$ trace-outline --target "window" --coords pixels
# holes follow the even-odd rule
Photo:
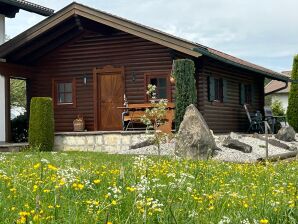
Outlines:
[[[214,101],[221,102],[225,102],[227,98],[227,81],[221,78],[209,77],[208,87],[209,91],[209,101],[213,102]]]
[[[69,104],[73,102],[72,95],[72,83],[70,82],[66,83],[58,83],[57,86],[57,103],[60,104]]]
[[[247,104],[251,104],[252,100],[252,90],[251,85],[246,85],[244,86],[245,92],[245,103]]]
[[[222,102],[223,100],[223,80],[221,79],[214,79],[214,96],[215,96],[214,100]]]
[[[158,99],[170,99],[170,87],[168,77],[168,75],[158,74],[147,74],[146,77],[146,89],[149,83],[156,86],[156,94]]]
[[[66,79],[64,80],[60,79],[62,80],[54,80],[53,85],[53,90],[55,105],[59,105],[57,106],[64,105],[71,105],[75,106],[75,79],[73,80]]]
[[[240,104],[244,105],[245,104],[250,104],[252,103],[253,93],[252,87],[254,87],[250,84],[240,84]]]

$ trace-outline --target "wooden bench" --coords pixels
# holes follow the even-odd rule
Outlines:
[[[141,119],[145,114],[145,110],[148,108],[152,108],[152,104],[150,103],[145,103],[143,104],[129,104],[128,107],[127,107],[123,109],[127,110],[127,115],[124,116],[124,121],[128,122],[128,123],[125,130],[134,129],[132,130],[138,129],[134,127],[134,124],[138,124],[142,123]],[[174,103],[169,102],[168,104],[167,102],[167,110],[165,118],[165,123],[158,128],[160,130],[166,133],[170,133],[172,130],[172,123],[174,119],[174,110],[175,106]]]

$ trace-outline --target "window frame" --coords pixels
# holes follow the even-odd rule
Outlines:
[[[56,107],[68,107],[75,108],[76,106],[76,79],[74,78],[56,78],[52,79],[52,96],[55,108]],[[58,84],[62,84],[60,83],[71,83],[72,85],[72,102],[70,103],[59,103],[58,100]]]
[[[145,73],[144,76],[144,82],[145,92],[144,90],[145,97],[145,101],[148,102],[149,102],[150,98],[149,97],[146,93],[147,91],[147,87],[150,82],[150,79],[155,78],[166,78],[166,90],[167,98],[168,102],[172,102],[172,86],[170,82],[170,71],[168,72],[159,72]],[[157,100],[159,99],[158,97]]]
[[[244,84],[244,103],[250,105],[252,104],[252,96],[253,98],[252,93],[252,84]]]
[[[227,85],[227,81],[224,78],[212,75],[210,75],[207,80],[208,90],[208,101],[212,103],[221,103],[219,104],[225,103],[226,99],[225,98],[224,88],[227,88],[223,86],[226,85]],[[211,90],[211,84],[213,81],[213,87]],[[216,82],[220,83],[219,84],[219,85],[215,85]],[[213,93],[211,92],[212,90],[213,88]],[[218,94],[216,94],[217,92],[215,91],[218,91]],[[215,87],[217,86],[217,88]]]
[[[251,83],[240,83],[239,93],[240,103],[242,105],[252,105],[253,103],[253,90],[254,92],[253,88],[253,84]],[[250,89],[250,91],[247,90]],[[250,93],[249,94],[249,95],[246,94]]]
[[[218,78],[214,77],[214,89],[215,90],[214,95],[215,99],[214,100],[215,102],[219,102],[223,103],[223,97],[224,99],[223,94],[224,96],[223,89],[223,80],[222,78]],[[217,82],[218,84],[218,86],[215,85]]]

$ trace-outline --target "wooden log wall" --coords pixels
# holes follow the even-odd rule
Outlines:
[[[129,103],[143,103],[145,100],[145,90],[144,73],[161,71],[170,72],[172,64],[171,50],[165,47],[123,32],[114,33],[107,36],[91,32],[84,32],[81,36],[52,52],[37,62],[36,67],[39,72],[33,79],[31,84],[33,89],[32,96],[52,96],[52,78],[76,78],[77,100],[77,104],[76,108],[62,107],[55,107],[55,119],[56,131],[72,131],[73,127],[72,123],[78,114],[82,114],[85,118],[87,131],[94,130],[93,101],[93,88],[92,71],[94,67],[103,67],[107,65],[117,66],[124,66],[125,70],[125,77],[126,93]],[[83,76],[87,76],[87,85],[83,85]],[[133,81],[132,75],[133,71],[135,74],[135,81]]]
[[[240,100],[239,83],[254,85],[253,90],[254,90],[252,104],[247,107],[252,112],[259,110],[263,113],[264,101],[264,77],[258,74],[243,69],[237,68],[209,58],[204,57],[202,61],[202,68],[199,72],[199,86],[198,90],[200,111],[201,111],[209,126],[215,133],[223,133],[233,131],[247,131],[248,127],[248,120],[243,105],[240,105]],[[227,100],[225,103],[213,102],[209,102],[208,97],[208,77],[211,76],[220,77],[227,80]]]
[[[52,97],[52,78],[76,78],[76,107],[55,107],[55,119],[56,131],[72,131],[73,127],[72,123],[78,114],[84,115],[86,123],[86,127],[89,131],[94,130],[93,85],[92,71],[94,67],[100,68],[108,65],[117,66],[124,66],[125,70],[125,85],[126,93],[129,103],[143,103],[146,99],[145,91],[146,85],[144,78],[144,73],[161,72],[159,71],[170,72],[172,65],[173,50],[123,32],[119,32],[107,35],[102,35],[98,33],[85,31],[78,37],[52,52],[35,63],[35,67],[38,72],[32,79],[30,83],[32,91],[30,96],[47,96]],[[239,102],[239,83],[253,84],[255,90],[253,103],[249,107],[250,111],[262,110],[264,103],[264,90],[263,88],[264,78],[257,74],[219,62],[210,58],[202,57],[197,60],[196,63],[198,98],[198,107],[204,116],[209,126],[215,133],[219,133],[233,131],[247,131],[247,118],[243,107]],[[214,103],[208,101],[208,77],[210,75],[225,78],[228,82],[228,101],[225,103]],[[83,78],[87,76],[87,86],[83,82]],[[175,90],[172,85],[172,99]],[[132,73],[135,73],[135,81],[133,81]],[[181,55],[177,58],[184,58]]]

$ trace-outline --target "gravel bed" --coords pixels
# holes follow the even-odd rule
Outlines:
[[[135,149],[131,149],[118,151],[109,151],[109,153],[116,154],[123,154],[142,155],[158,155],[158,151],[156,146],[152,145],[148,146]],[[175,144],[174,142],[170,142],[170,143],[161,144],[161,154],[159,155],[169,155],[173,156],[175,155],[174,152]]]
[[[257,161],[257,159],[261,157],[265,157],[266,155],[265,141],[255,138],[246,136],[244,137],[240,137],[238,140],[251,146],[252,146],[252,152],[250,153],[244,153],[240,151],[232,149],[222,146],[223,137],[224,138],[228,136],[223,136],[217,137],[216,135],[216,139],[217,145],[222,151],[215,151],[218,153],[212,158],[215,160],[234,162],[253,162]],[[283,149],[269,144],[268,151],[268,155],[271,156],[275,155],[289,152],[289,150]],[[294,143],[290,143],[282,142],[290,146]],[[297,147],[298,147],[298,143],[296,142]]]
[[[212,158],[215,160],[231,162],[247,163],[256,162],[259,157],[265,157],[266,153],[265,145],[265,141],[252,137],[248,135],[237,135],[238,140],[252,146],[252,153],[244,153],[240,151],[232,149],[222,146],[222,141],[229,135],[216,135],[215,140],[217,145],[222,151],[217,150],[215,156]],[[158,155],[157,148],[153,145],[135,149],[131,149],[118,151],[118,150],[109,151],[108,153],[117,154],[121,154],[144,155]],[[174,143],[173,139],[170,143],[162,144],[161,147],[161,155],[167,155],[174,156],[175,141]],[[269,156],[285,153],[289,152],[289,150],[283,149],[269,144]],[[298,148],[298,135],[296,135],[296,142],[286,143],[288,142],[282,142],[293,148],[294,147]]]

